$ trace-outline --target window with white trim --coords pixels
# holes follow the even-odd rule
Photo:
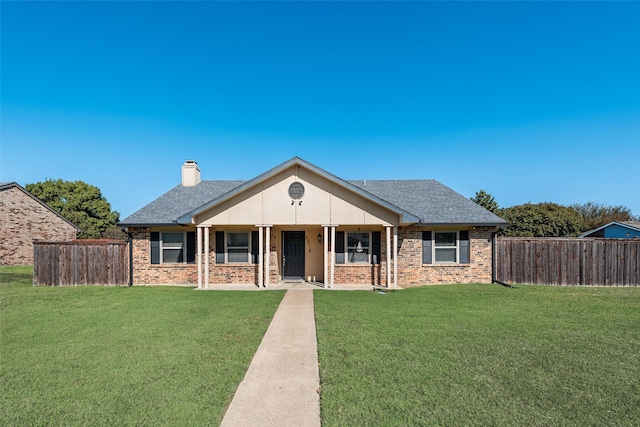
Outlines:
[[[379,264],[381,259],[381,231],[363,232],[365,233],[357,232],[336,231],[335,238],[335,260],[336,264],[343,264],[347,263],[356,264],[364,264],[370,262],[374,264]]]
[[[458,262],[458,233],[454,231],[434,231],[434,259],[436,263],[454,263]]]
[[[249,263],[250,243],[250,233],[246,232],[227,232],[227,262],[232,263]]]
[[[469,230],[443,231],[424,230],[422,233],[422,264],[447,263],[470,264],[470,249]]]
[[[259,264],[259,258],[258,254],[259,236],[259,231],[237,232],[215,231],[215,260],[216,264],[234,263],[246,263]]]
[[[183,263],[183,258],[185,243],[185,234],[177,232],[163,232],[161,235],[161,263]]]
[[[347,232],[346,235],[347,243],[346,241],[347,251],[347,262],[357,264],[361,263],[365,264],[371,262],[370,258],[371,248],[370,232]]]
[[[151,264],[170,264],[195,263],[195,232],[191,231],[183,232],[175,232],[171,231],[163,232],[156,231],[150,233],[150,248],[151,252],[150,257]]]

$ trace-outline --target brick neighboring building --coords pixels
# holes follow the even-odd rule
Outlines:
[[[492,242],[499,227],[507,224],[504,220],[435,180],[381,180],[345,181],[299,158],[294,158],[248,181],[201,181],[198,164],[188,160],[182,167],[182,183],[119,223],[133,236],[133,284],[191,284],[206,288],[210,284],[251,284],[265,286],[283,281],[311,281],[325,286],[359,284],[408,287],[441,283],[489,283],[492,279]]]
[[[57,212],[38,199],[16,183],[0,183],[0,265],[33,265],[33,240],[54,241],[69,241],[75,239],[78,228],[63,217]]]

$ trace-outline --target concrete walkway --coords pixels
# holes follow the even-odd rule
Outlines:
[[[255,355],[243,380],[239,386],[221,424],[226,427],[247,426],[294,426],[298,427],[313,426],[320,426],[319,372],[318,367],[316,332],[312,289],[289,289],[285,295]]]

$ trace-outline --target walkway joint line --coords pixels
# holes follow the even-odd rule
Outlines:
[[[277,426],[320,427],[320,416],[319,375],[316,331],[312,289],[289,289],[285,295],[279,306],[223,419],[221,425],[226,427],[245,426]]]

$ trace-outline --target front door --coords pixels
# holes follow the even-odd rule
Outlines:
[[[305,245],[305,235],[304,231],[300,232],[296,231],[285,231],[283,234],[283,258],[282,262],[283,266],[283,275],[285,280],[296,280],[303,279],[304,275],[305,265],[304,251]]]

